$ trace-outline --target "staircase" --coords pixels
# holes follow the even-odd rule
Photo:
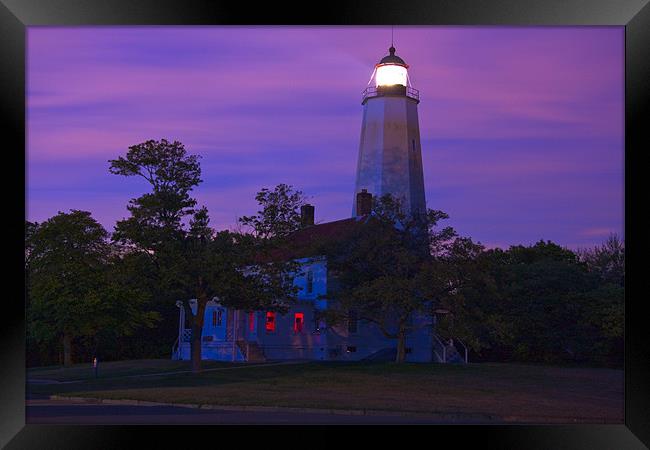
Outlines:
[[[464,343],[458,338],[447,340],[442,340],[436,335],[434,335],[433,346],[433,361],[441,363],[464,364],[468,364],[468,349]],[[461,344],[463,351],[462,355],[458,350],[455,344]]]
[[[244,356],[247,362],[265,362],[266,359],[262,350],[256,341],[237,340],[237,345],[241,352]]]
[[[456,348],[454,344],[451,344],[446,346],[446,361],[447,363],[458,364],[463,364],[466,362],[465,361]]]

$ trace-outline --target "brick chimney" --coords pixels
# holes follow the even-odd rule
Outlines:
[[[301,206],[301,223],[303,227],[307,226],[314,225],[314,213],[315,209],[313,205],[307,204]]]
[[[366,189],[362,189],[361,192],[357,193],[356,202],[356,212],[357,216],[360,216],[370,214],[372,209],[372,194],[368,193]]]

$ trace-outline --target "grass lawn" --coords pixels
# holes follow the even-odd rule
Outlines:
[[[570,422],[574,419],[583,421],[623,423],[623,370],[555,367],[536,365],[482,363],[466,365],[370,363],[309,362],[289,365],[270,365],[213,371],[199,374],[172,374],[156,377],[87,380],[82,382],[60,385],[33,385],[29,387],[33,392],[115,399],[131,399],[148,401],[224,405],[248,405],[317,408],[385,410],[408,412],[474,414],[484,414],[501,417],[529,417]],[[142,371],[164,367],[171,371],[179,361],[153,361],[131,362],[115,363],[115,373]],[[52,369],[42,369],[43,378],[51,378]],[[229,368],[232,363],[219,363]],[[40,369],[28,374],[41,374]]]

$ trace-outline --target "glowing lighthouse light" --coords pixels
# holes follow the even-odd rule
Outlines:
[[[398,85],[407,86],[408,80],[407,72],[408,66],[401,58],[395,55],[395,48],[391,46],[389,50],[390,55],[385,57],[376,65],[375,78],[375,86],[387,86]]]
[[[386,65],[382,65],[377,68],[375,80],[377,86],[401,85],[406,86],[407,84],[407,68],[399,65],[388,64]]]

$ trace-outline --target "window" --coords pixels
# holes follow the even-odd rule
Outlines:
[[[355,346],[347,346],[347,352],[350,353],[355,352],[357,351],[357,347]]]
[[[307,273],[306,286],[306,292],[308,293],[312,293],[313,291],[313,273],[310,269]]]
[[[303,329],[304,321],[304,314],[302,313],[295,313],[294,318],[294,333],[301,333]]]
[[[212,326],[214,327],[223,325],[222,324],[222,312],[221,308],[216,310],[212,310]]]
[[[353,310],[350,310],[348,314],[348,332],[351,333],[356,333],[358,329],[358,321],[357,312]]]
[[[250,332],[254,332],[255,330],[255,313],[253,312],[249,312],[249,330]]]
[[[270,333],[275,331],[276,325],[276,313],[274,312],[268,312],[266,313],[266,317],[265,328],[267,333]]]

